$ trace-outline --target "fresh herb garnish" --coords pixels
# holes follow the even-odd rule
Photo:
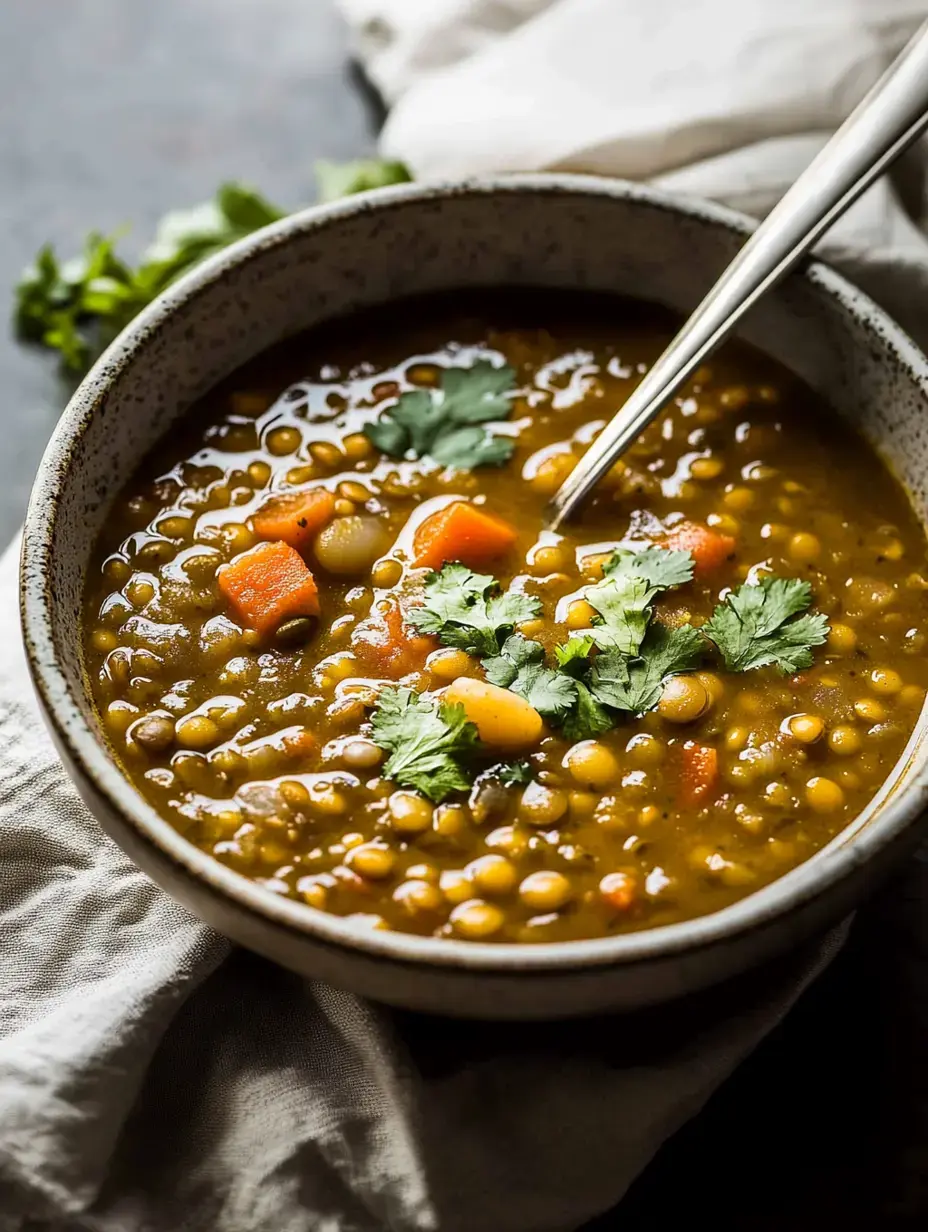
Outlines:
[[[382,771],[383,776],[402,785],[416,788],[436,804],[455,791],[468,789],[473,781],[466,764],[478,747],[478,734],[475,725],[466,719],[464,708],[424,697],[405,687],[388,687],[381,691],[372,719],[372,737],[377,745],[391,754]]]
[[[502,786],[509,788],[526,785],[534,779],[535,773],[530,763],[526,760],[505,763],[499,763],[489,768],[487,774],[495,777]]]
[[[580,637],[572,636],[567,643],[555,647],[555,656],[560,670],[571,676],[580,678],[589,667],[590,656],[595,644],[594,639],[589,636]]]
[[[825,642],[829,629],[827,618],[821,613],[797,615],[808,610],[812,600],[811,587],[807,581],[766,576],[753,585],[742,585],[717,606],[710,619],[701,630],[718,648],[729,671],[745,671],[766,666],[775,666],[787,674],[809,667],[813,661],[812,648]]]
[[[100,349],[165,288],[201,261],[258,228],[283,217],[283,213],[247,187],[229,182],[221,187],[213,200],[191,209],[169,213],[160,221],[155,238],[135,269],[114,253],[115,238],[90,233],[81,256],[60,264],[50,244],[41,249],[33,266],[26,270],[16,288],[15,325],[19,336],[60,352],[64,366],[77,371],[86,366],[94,349]]]
[[[496,366],[486,360],[479,360],[469,367],[451,367],[442,372],[440,390],[416,389],[401,394],[395,403],[364,430],[369,439],[384,453],[397,458],[430,456],[444,466],[468,470],[480,465],[499,465],[508,460],[514,449],[513,439],[494,435],[484,426],[487,422],[507,418],[510,408],[507,393],[513,386],[514,372],[508,365]]]
[[[615,719],[596,698],[585,683],[579,680],[574,682],[577,692],[577,702],[574,708],[567,714],[561,727],[562,733],[569,740],[579,740],[590,739],[616,726]]]
[[[673,629],[652,620],[652,601],[663,589],[690,581],[693,563],[689,553],[650,548],[640,553],[616,553],[607,564],[603,581],[585,592],[595,607],[594,592],[602,601],[597,609],[602,622],[555,648],[556,667],[547,665],[543,645],[513,632],[514,624],[537,616],[542,606],[536,598],[517,592],[500,593],[499,584],[489,575],[476,574],[460,563],[450,564],[425,579],[425,606],[411,610],[408,620],[422,632],[437,634],[442,643],[481,657],[488,681],[518,693],[572,741],[589,739],[613,728],[625,716],[645,713],[657,705],[667,678],[697,668],[711,640],[732,672],[773,665],[789,673],[811,665],[813,647],[824,643],[829,626],[823,614],[808,614],[812,589],[805,581],[767,577],[755,585],[742,585],[717,606],[711,619],[700,631],[688,624]],[[383,776],[418,788],[435,801],[472,785],[466,761],[477,746],[477,733],[460,706],[445,706],[400,688],[384,689],[374,720],[374,740],[392,753]],[[524,785],[534,777],[529,762],[502,764],[484,773],[507,786]]]
[[[487,678],[491,683],[507,688],[523,697],[540,714],[556,721],[563,720],[577,701],[577,684],[571,676],[544,666],[544,649],[540,644],[516,634],[506,640],[499,655],[484,659],[483,664]]]
[[[327,202],[374,189],[409,181],[413,178],[403,162],[372,158],[339,163],[323,160],[317,162],[314,167],[319,201]]]
[[[605,564],[603,581],[587,588],[584,596],[597,612],[600,620],[590,629],[590,635],[601,649],[613,650],[625,655],[634,655],[638,652],[651,618],[651,604],[661,590],[688,582],[693,577],[693,559],[689,552],[649,547],[640,552],[617,551]]]
[[[634,576],[641,578],[652,588],[656,590],[682,585],[692,580],[694,569],[693,555],[687,550],[667,549],[651,545],[637,552],[621,549],[616,550],[603,567],[604,577]]]
[[[633,714],[643,713],[655,707],[660,699],[663,683],[669,676],[696,668],[706,647],[698,631],[689,625],[671,629],[655,623],[649,629],[639,649],[638,655],[630,658],[614,652],[608,652],[597,657],[593,664],[590,677],[590,687],[596,699],[618,711]]]
[[[115,253],[116,236],[89,233],[80,256],[60,262],[51,244],[43,247],[15,287],[14,324],[19,337],[59,353],[63,367],[78,373],[132,320],[134,316],[168,286],[206,258],[257,229],[283,218],[286,213],[246,186],[234,182],[223,184],[212,200],[192,208],[169,212],[159,221],[154,240],[135,268]],[[316,167],[320,194],[325,200],[410,178],[402,164],[369,160],[342,166],[328,163]]]
[[[516,623],[534,618],[541,610],[541,601],[535,597],[513,591],[500,594],[500,585],[492,576],[477,574],[458,562],[444,565],[440,571],[430,573],[425,581],[423,606],[410,609],[407,620],[420,632],[437,636],[443,645],[459,648],[481,657],[499,656],[502,641],[511,634]]]

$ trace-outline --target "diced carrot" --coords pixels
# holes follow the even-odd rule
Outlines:
[[[282,623],[292,618],[319,615],[318,591],[312,574],[299,554],[293,547],[283,542],[275,541],[260,544],[236,557],[220,569],[217,576],[220,589],[228,601],[238,619],[263,636],[270,634]]]
[[[366,670],[374,677],[386,679],[397,679],[409,673],[423,668],[428,655],[439,646],[437,639],[431,636],[415,634],[405,623],[403,612],[395,598],[380,601],[370,617],[356,626],[351,642],[354,651]]]
[[[715,748],[701,745],[694,741],[685,741],[681,751],[682,755],[678,799],[679,804],[684,807],[690,807],[703,803],[713,791],[719,779],[718,754]]]
[[[720,567],[732,554],[736,547],[736,541],[733,537],[716,532],[699,523],[684,521],[669,530],[666,537],[666,546],[671,549],[688,551],[692,554],[694,562],[694,576],[704,577]]]
[[[318,741],[312,732],[304,727],[297,726],[283,730],[279,735],[281,746],[288,757],[298,759],[307,757],[316,751]]]
[[[636,904],[638,892],[636,879],[632,874],[621,872],[615,872],[604,875],[599,884],[599,892],[605,904],[614,912],[623,913],[630,910]]]
[[[264,503],[253,516],[252,523],[255,533],[260,539],[283,541],[302,553],[319,530],[334,517],[335,497],[330,491],[322,488],[307,490],[277,494]]]
[[[414,564],[438,570],[446,562],[459,561],[472,568],[479,568],[505,554],[512,546],[518,537],[516,529],[503,520],[487,513],[467,502],[460,501],[453,503],[427,518],[417,530],[414,537]]]

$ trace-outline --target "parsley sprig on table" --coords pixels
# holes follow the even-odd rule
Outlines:
[[[510,635],[517,623],[534,618],[540,613],[542,605],[538,598],[514,591],[500,592],[500,585],[492,576],[475,573],[462,564],[452,563],[427,576],[424,587],[424,604],[409,611],[408,620],[419,632],[436,635],[442,645],[458,648],[481,657],[500,655],[502,642]]]
[[[42,248],[15,288],[14,324],[19,337],[59,353],[64,368],[77,373],[131,321],[134,316],[168,286],[206,258],[261,227],[285,217],[286,213],[250,188],[238,183],[223,183],[212,200],[191,208],[174,211],[161,218],[154,240],[134,267],[115,252],[116,237],[90,232],[79,256],[61,262],[50,244]],[[320,198],[324,201],[411,178],[402,163],[363,160],[345,165],[326,163],[316,166]]]
[[[479,360],[470,366],[444,369],[439,389],[418,389],[406,391],[376,420],[365,427],[364,432],[378,449],[395,458],[430,456],[444,466],[469,470],[480,465],[502,465],[513,454],[513,439],[492,434],[485,425],[490,421],[506,419],[510,409],[507,395],[513,386],[514,370],[507,365],[497,366],[486,360]]]
[[[436,803],[455,791],[469,789],[473,778],[467,767],[479,744],[476,726],[468,721],[462,706],[448,704],[424,697],[405,687],[389,687],[381,691],[372,719],[372,733],[375,744],[391,753],[382,771],[383,776],[402,785],[415,788]]]

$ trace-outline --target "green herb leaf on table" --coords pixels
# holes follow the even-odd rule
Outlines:
[[[221,185],[214,199],[191,208],[168,212],[160,221],[153,241],[135,268],[118,257],[114,250],[116,237],[89,233],[80,256],[60,262],[51,245],[44,246],[16,285],[14,297],[14,327],[21,338],[58,352],[64,369],[79,373],[141,310],[174,281],[208,257],[259,228],[281,219],[286,214],[249,187],[233,182]],[[317,172],[325,200],[410,178],[403,164],[368,160],[345,165],[327,164]]]
[[[648,631],[636,657],[628,658],[612,651],[598,656],[592,666],[590,684],[593,694],[598,701],[621,712],[639,714],[652,709],[660,699],[663,682],[670,676],[696,668],[704,652],[704,642],[698,631],[688,624],[673,630],[659,624],[654,624]]]
[[[540,714],[556,721],[564,719],[577,700],[577,683],[571,676],[544,666],[544,649],[540,644],[516,634],[506,640],[499,655],[484,660],[483,664],[488,680],[492,683],[511,690],[524,698]]]
[[[507,394],[513,386],[514,370],[507,365],[497,366],[486,360],[479,360],[469,367],[452,367],[444,370],[438,390],[417,389],[405,392],[376,420],[364,429],[367,436],[382,452],[397,458],[430,456],[442,465],[459,469],[471,469],[480,465],[502,465],[512,454],[515,445],[511,438],[493,435],[484,425],[490,421],[506,419],[510,409]]]
[[[451,563],[428,575],[424,587],[424,606],[409,609],[408,620],[419,632],[436,635],[443,645],[459,648],[483,658],[499,655],[502,642],[510,635],[516,623],[536,617],[541,612],[541,601],[535,597],[512,591],[499,594],[499,584],[492,576],[477,574],[460,563]]]
[[[801,580],[764,576],[754,585],[742,585],[717,606],[711,618],[702,628],[702,632],[718,647],[728,670],[739,672],[774,665],[786,674],[809,667],[813,661],[812,649],[825,642],[829,629],[827,618],[821,613],[807,614],[812,599],[810,583]]]
[[[412,177],[407,167],[400,161],[372,158],[339,163],[323,160],[317,161],[314,168],[319,199],[324,203],[347,196],[399,183],[409,182]]]
[[[463,706],[443,703],[424,697],[405,687],[389,687],[381,691],[372,719],[372,738],[377,745],[391,754],[382,771],[384,777],[399,784],[417,789],[434,802],[439,803],[454,791],[469,789],[473,777],[465,765],[478,748],[477,728],[466,717]]]

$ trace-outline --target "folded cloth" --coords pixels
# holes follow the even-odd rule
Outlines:
[[[774,966],[666,1012],[530,1027],[452,1023],[384,1010],[235,950],[152,886],[101,832],[68,782],[42,726],[27,679],[17,627],[14,548],[0,567],[0,1232],[370,1232],[439,1229],[445,1232],[566,1232],[617,1201],[663,1140],[689,1117],[783,1015],[841,945],[843,929]],[[663,177],[668,185],[718,196],[760,213],[780,191],[912,28],[919,5],[895,0],[745,0],[681,6],[668,0],[342,0],[374,78],[397,105],[383,142],[422,174],[553,166]],[[883,185],[859,209],[841,254],[843,263],[913,326],[926,267],[921,236]]]

